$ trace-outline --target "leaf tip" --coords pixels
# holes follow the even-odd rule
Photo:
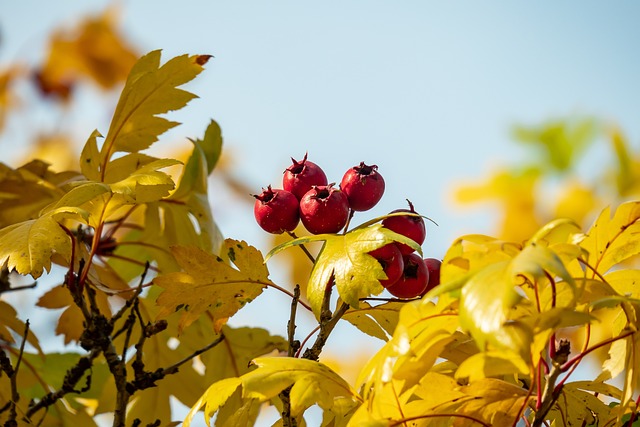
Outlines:
[[[201,66],[204,66],[212,57],[213,59],[213,55],[196,55],[194,59],[195,63]]]

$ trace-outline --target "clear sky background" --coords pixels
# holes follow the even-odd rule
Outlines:
[[[355,216],[362,221],[404,206],[409,197],[419,211],[437,221],[440,227],[430,227],[424,255],[441,257],[453,239],[466,232],[491,233],[490,211],[456,207],[450,197],[457,183],[484,179],[492,168],[521,157],[524,151],[511,142],[510,127],[516,123],[532,125],[553,118],[590,114],[619,124],[637,151],[640,131],[640,3],[629,0],[613,2],[590,1],[482,2],[390,1],[367,0],[310,2],[290,1],[129,1],[120,2],[123,33],[142,52],[162,48],[165,60],[181,53],[214,54],[204,73],[188,88],[201,97],[171,118],[185,123],[171,135],[200,137],[210,117],[221,123],[227,148],[238,161],[236,174],[259,192],[261,186],[278,185],[291,156],[300,159],[305,152],[325,169],[330,180],[339,182],[345,170],[361,161],[378,166],[387,183],[387,193],[371,214]],[[81,17],[103,10],[109,1],[70,1],[0,0],[0,66],[18,60],[35,63],[41,60],[51,29],[76,23]],[[220,226],[226,236],[247,241],[265,251],[269,249],[263,232],[254,223],[251,210],[214,185],[210,199]],[[81,143],[95,127],[106,133],[112,108],[91,108],[96,96],[89,92],[78,99],[85,106],[64,119],[71,120]],[[9,162],[27,140],[22,122],[14,120],[0,136],[0,152]],[[264,313],[263,318],[242,314],[235,322],[270,326],[283,335],[288,310],[281,313]],[[332,346],[334,353],[358,351],[361,345],[346,328]],[[35,125],[55,127],[56,115],[36,108],[28,120]],[[264,298],[264,311],[287,300]]]

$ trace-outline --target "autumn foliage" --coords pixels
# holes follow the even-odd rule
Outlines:
[[[281,415],[274,425],[299,426],[315,423],[324,426],[505,426],[528,425],[637,426],[640,380],[640,275],[636,257],[640,252],[640,200],[635,199],[638,179],[631,155],[619,131],[612,133],[620,168],[614,183],[620,191],[614,207],[593,202],[578,215],[550,215],[542,220],[531,212],[534,184],[546,172],[531,167],[490,178],[490,183],[458,193],[462,201],[496,198],[504,205],[505,218],[498,237],[477,234],[462,236],[452,242],[443,259],[440,284],[419,299],[385,298],[382,265],[368,253],[395,241],[421,251],[419,244],[382,226],[385,216],[350,225],[345,232],[286,238],[265,255],[249,243],[220,236],[208,202],[209,176],[218,165],[223,142],[220,126],[212,120],[200,138],[192,138],[193,148],[177,181],[165,170],[182,162],[151,155],[159,136],[177,125],[164,114],[185,107],[196,95],[179,88],[203,72],[208,55],[183,55],[162,62],[159,50],[143,55],[130,67],[109,128],[89,134],[74,169],[58,172],[37,158],[16,168],[0,164],[0,423],[5,426],[97,425],[97,415],[112,414],[113,426],[206,425],[227,426],[255,425],[264,406],[274,406]],[[350,382],[323,362],[323,348],[338,322],[349,322],[360,331],[385,343],[360,369],[356,382]],[[291,298],[289,322],[277,336],[259,327],[231,328],[226,321],[265,292],[283,292]],[[60,310],[56,330],[70,347],[68,352],[50,352],[29,328],[29,321],[1,297],[9,292],[37,293],[39,307]],[[310,270],[299,287],[272,282],[268,267],[271,259],[298,251]],[[38,277],[59,272],[58,285],[42,293],[37,285],[16,285],[17,276]],[[301,342],[309,331],[295,331],[299,309],[312,312],[317,322],[316,334]],[[64,87],[67,74],[52,58],[45,67],[59,67],[40,81],[44,88]],[[568,130],[562,126],[538,132],[520,130],[520,137],[545,142]],[[563,172],[573,160],[572,139],[566,138],[569,146],[550,163]],[[173,398],[192,409],[184,420],[175,420],[170,403]],[[95,81],[106,87],[119,80],[121,63]],[[73,69],[92,77],[92,59],[77,53],[86,63]],[[593,368],[590,380],[575,379],[576,371],[588,364]],[[113,58],[128,58],[126,46],[105,41],[114,47]],[[320,408],[322,419],[304,419],[310,407]],[[305,247],[315,241],[323,248],[312,256]],[[592,225],[582,225],[598,205]],[[82,36],[75,49],[64,52],[82,52]],[[548,143],[548,153],[555,153],[559,146]],[[90,37],[108,37],[98,29]],[[73,42],[56,37],[54,44]]]

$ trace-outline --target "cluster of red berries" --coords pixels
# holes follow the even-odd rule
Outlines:
[[[344,228],[354,211],[367,211],[376,205],[384,194],[385,182],[376,165],[369,166],[362,162],[346,171],[338,188],[328,182],[326,175],[318,165],[308,160],[306,154],[300,162],[292,158],[293,164],[284,171],[282,189],[272,189],[270,185],[259,194],[255,196],[254,215],[261,228],[270,233],[278,234],[295,229],[300,221],[311,234],[338,233]],[[424,259],[408,245],[397,243],[391,243],[369,253],[381,264],[388,278],[379,282],[393,295],[400,298],[412,298],[422,295],[439,283],[440,261],[433,258]],[[391,213],[405,212],[410,215],[398,215],[385,218],[382,222],[383,227],[410,238],[420,245],[425,241],[426,229],[423,218],[415,212],[413,205],[409,201],[409,209],[399,209]]]

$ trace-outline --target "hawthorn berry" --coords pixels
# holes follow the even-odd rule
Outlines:
[[[426,227],[423,219],[421,216],[413,215],[399,215],[385,218],[381,223],[384,227],[409,238],[415,241],[418,245],[422,245],[426,237]],[[404,255],[408,255],[414,252],[414,249],[405,244],[397,243],[402,254]],[[417,214],[412,203],[408,201],[409,205],[409,209],[398,209],[391,212],[392,213],[405,212],[413,214]]]
[[[322,169],[316,164],[307,160],[307,152],[304,157],[300,162],[291,157],[293,164],[284,171],[283,178],[283,189],[289,191],[295,195],[298,200],[301,200],[304,195],[314,186],[326,186],[328,182],[326,175]]]
[[[337,233],[346,225],[349,214],[349,208],[347,196],[340,190],[333,187],[333,184],[319,186],[314,186],[304,195],[300,201],[300,216],[303,224],[308,231],[313,234],[330,233]]]
[[[434,288],[440,284],[440,274],[441,266],[442,262],[438,259],[434,258],[425,258],[424,261],[426,265],[429,272],[429,278],[427,286],[423,294],[424,294]]]
[[[429,281],[429,272],[425,263],[421,256],[415,252],[411,254],[403,257],[404,265],[403,275],[392,285],[386,288],[391,294],[399,298],[412,298],[420,296],[424,293]]]
[[[270,233],[279,234],[285,231],[293,231],[299,222],[300,217],[298,200],[293,194],[288,191],[280,189],[273,189],[269,185],[267,189],[263,189],[262,193],[258,195],[253,195],[256,199],[254,206],[254,215],[259,226],[264,230]]]
[[[385,182],[381,174],[379,174],[377,165],[367,165],[362,161],[359,166],[355,166],[349,169],[344,175],[341,182],[340,187],[347,196],[349,202],[350,208],[356,211],[367,211],[376,205],[382,197],[385,189]]]
[[[396,244],[391,243],[367,253],[374,257],[381,265],[388,279],[379,280],[381,285],[386,288],[393,285],[402,276],[404,268],[404,263],[402,255]]]

